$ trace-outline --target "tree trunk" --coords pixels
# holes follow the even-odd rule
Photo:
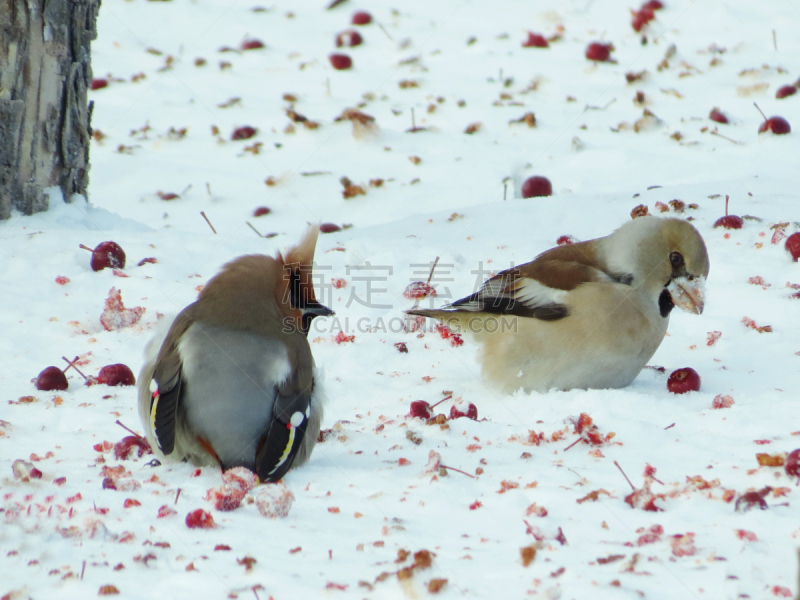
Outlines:
[[[8,218],[13,208],[27,214],[47,210],[52,187],[59,187],[63,200],[69,201],[73,194],[85,195],[88,183],[91,105],[87,105],[87,88],[91,86],[90,41],[96,37],[96,20],[101,0],[0,0],[0,219]]]

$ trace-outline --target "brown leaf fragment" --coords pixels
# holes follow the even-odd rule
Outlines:
[[[482,128],[482,124],[480,122],[476,122],[467,126],[464,132],[466,134],[473,134],[477,132]]]
[[[759,465],[762,466],[775,467],[779,467],[784,466],[785,460],[783,456],[778,454],[774,455],[771,455],[767,453],[757,453],[756,456]]]
[[[115,586],[111,585],[104,585],[99,588],[98,595],[110,595],[119,594],[120,592]]]
[[[414,567],[422,569],[429,568],[432,564],[432,558],[433,554],[429,551],[424,549],[414,553]]]
[[[342,184],[343,188],[342,194],[343,198],[348,199],[354,197],[358,195],[366,195],[366,192],[362,186],[353,184],[351,180],[345,176],[340,179],[340,183]]]
[[[599,489],[588,493],[585,497],[581,498],[576,501],[579,505],[580,504],[587,501],[597,501],[601,493],[606,495],[610,497],[612,495],[604,489]]]
[[[444,578],[434,578],[428,582],[427,587],[429,593],[434,594],[439,593],[444,586],[448,583],[448,579]]]
[[[534,560],[536,555],[536,547],[532,546],[527,546],[520,549],[520,554],[522,563],[524,567],[528,567]]]
[[[626,73],[625,77],[628,83],[632,83],[643,79],[647,76],[648,72],[645,70],[637,72],[633,72],[633,71]]]
[[[526,124],[528,127],[533,128],[537,125],[535,116],[533,112],[527,112],[519,118],[510,120],[508,124],[513,124],[522,123]]]
[[[349,120],[353,125],[353,133],[354,137],[359,138],[363,137],[369,134],[374,134],[378,132],[378,127],[373,116],[364,113],[356,108],[347,108],[333,121],[338,122]]]
[[[407,430],[405,435],[407,439],[416,445],[420,445],[423,441],[421,437],[412,430]]]
[[[682,213],[685,207],[685,203],[678,199],[672,199],[668,203],[676,213]]]
[[[626,556],[622,554],[618,554],[614,555],[610,555],[607,557],[602,557],[597,559],[598,564],[608,564],[622,559]]]
[[[303,123],[309,120],[307,117],[297,112],[290,108],[286,108],[286,113],[287,117],[293,122],[298,123]]]
[[[398,563],[400,563],[405,561],[411,554],[411,552],[407,550],[403,549],[399,549],[397,553],[397,559],[393,562]]]
[[[399,570],[397,573],[398,580],[404,580],[411,579],[413,575],[413,567],[409,566]]]
[[[643,204],[640,204],[632,209],[630,214],[632,219],[639,217],[648,216],[649,214],[649,210],[647,206]]]
[[[253,569],[253,565],[257,563],[257,561],[254,557],[246,556],[240,559],[237,559],[237,564],[244,565],[245,567],[245,571],[248,572]]]

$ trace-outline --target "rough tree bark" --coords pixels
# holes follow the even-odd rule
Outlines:
[[[90,43],[96,36],[96,20],[101,0],[0,0],[0,219],[9,218],[12,208],[27,214],[47,210],[49,195],[44,191],[57,185],[66,201],[74,194],[85,195],[88,183],[91,106],[87,104],[87,88],[91,86]]]

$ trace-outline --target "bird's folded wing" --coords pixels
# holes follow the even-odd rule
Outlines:
[[[194,321],[185,310],[174,321],[158,355],[153,375],[158,389],[152,394],[150,409],[150,425],[160,449],[166,456],[174,450],[177,422],[178,409],[185,391],[182,375],[182,362],[178,349],[177,342],[183,334]]]
[[[615,280],[611,276],[582,255],[558,257],[561,249],[557,248],[542,255],[533,261],[502,272],[487,281],[479,291],[470,296],[454,302],[443,309],[504,314],[547,320],[556,320],[567,316],[568,312],[565,300],[569,291],[584,283]],[[575,258],[585,258],[580,261]]]
[[[256,454],[256,472],[262,482],[280,480],[291,466],[304,438],[309,421],[314,382],[312,377],[301,383],[302,378],[290,376],[287,381],[275,388],[276,392],[272,418],[259,443]]]

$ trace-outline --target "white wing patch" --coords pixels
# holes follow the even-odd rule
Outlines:
[[[518,284],[513,293],[513,298],[524,306],[532,309],[551,304],[563,304],[567,296],[567,292],[549,287],[531,278],[523,278],[518,280]]]

